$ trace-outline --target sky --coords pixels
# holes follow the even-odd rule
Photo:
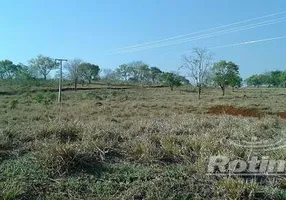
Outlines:
[[[270,14],[286,11],[286,0],[280,0],[143,0],[64,0],[49,0],[44,1],[34,0],[1,0],[0,15],[0,60],[8,59],[16,63],[27,64],[29,60],[40,54],[54,58],[61,58],[72,59],[77,58],[99,65],[101,69],[115,69],[121,64],[136,61],[142,61],[152,66],[156,66],[165,71],[177,71],[182,64],[182,55],[188,55],[190,50],[195,47],[206,48],[220,46],[249,41],[282,36],[286,36],[286,22],[279,23],[231,33],[170,46],[168,46],[121,54],[103,54],[107,51],[123,47],[130,46],[203,30]],[[233,61],[240,66],[240,73],[244,79],[253,74],[274,70],[286,70],[286,37],[284,39],[238,46],[232,46],[224,48],[211,49],[215,62],[221,60]],[[286,13],[282,15],[251,22],[255,23],[271,19],[286,17]]]

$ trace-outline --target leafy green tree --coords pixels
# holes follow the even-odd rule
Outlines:
[[[0,61],[0,78],[3,79],[13,79],[17,77],[20,72],[22,68],[23,67],[19,64],[17,65],[12,62],[13,61],[7,60],[2,60],[4,61]]]
[[[160,80],[160,76],[161,76],[163,72],[158,68],[156,67],[151,67],[150,70],[150,76],[153,84],[159,81]]]
[[[277,87],[282,86],[285,84],[286,78],[285,72],[277,70],[275,71],[267,72],[263,74],[256,74],[251,76],[245,80],[247,85],[250,86],[254,86],[258,87],[267,85],[269,88],[270,86]]]
[[[181,80],[181,78],[177,75],[173,73],[169,72],[166,72],[162,74],[161,78],[161,82],[165,85],[170,87],[171,91],[173,91],[173,88],[176,86],[180,86],[182,85]]]
[[[262,85],[265,85],[263,86],[267,85],[268,87],[273,86],[273,84],[271,72],[267,72],[263,74],[260,74],[259,77],[261,79]]]
[[[35,75],[41,77],[43,77],[45,81],[46,80],[48,75],[51,71],[51,70],[55,69],[57,65],[55,61],[51,58],[46,56],[40,55],[38,55],[37,58],[36,58],[29,60],[29,64],[31,72]]]
[[[249,77],[246,79],[245,80],[246,85],[249,86],[256,86],[257,87],[261,84],[257,82],[257,75],[255,75],[257,74],[253,75]]]
[[[33,80],[34,78],[29,71],[29,67],[21,63],[19,63],[18,66],[19,66],[19,70],[17,72],[16,79],[25,80]]]
[[[271,71],[270,74],[270,83],[272,86],[277,87],[283,84],[281,83],[283,82],[282,79],[283,72],[279,70],[275,70],[277,71]]]
[[[259,75],[255,74],[256,75],[253,75],[246,79],[245,81],[248,87],[249,86],[253,86],[258,87],[264,84],[265,82],[266,81],[262,79],[265,79],[261,76],[263,75]]]
[[[280,77],[282,86],[285,87],[286,87],[286,71],[283,71],[283,72]]]
[[[212,70],[214,77],[213,75],[214,83],[216,84],[222,89],[223,95],[224,97],[226,87],[229,85],[233,86],[233,87],[238,85],[241,84],[241,79],[239,73],[239,66],[232,62],[228,62],[223,60],[216,63],[215,63],[211,70]]]
[[[186,77],[176,74],[176,78],[179,80],[181,85],[190,85],[190,82]]]
[[[8,60],[2,60],[4,61],[0,61],[0,77],[1,79],[5,79],[7,75],[6,76],[7,72],[7,71],[13,63],[12,61]]]
[[[230,86],[232,87],[232,90],[233,92],[235,87],[240,88],[242,85],[243,80],[240,76],[239,74],[235,74],[235,73],[231,75],[230,74],[229,85]]]
[[[87,80],[89,84],[90,84],[92,80],[94,80],[98,79],[100,69],[98,65],[96,65],[89,63],[81,63],[78,67],[79,72],[80,74],[83,78],[83,79]]]

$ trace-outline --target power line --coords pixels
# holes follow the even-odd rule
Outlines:
[[[134,48],[143,47],[147,45],[150,45],[176,39],[192,35],[205,32],[212,31],[223,28],[240,24],[248,22],[253,21],[260,19],[271,17],[284,14],[286,13],[286,11],[282,11],[284,12],[280,12],[263,16],[259,17],[257,17],[241,21],[229,24],[216,27],[199,31],[194,32],[186,34],[175,36],[159,40],[145,43],[136,45],[119,48],[107,51],[106,53],[116,52],[122,50],[132,49]]]
[[[266,38],[257,40],[253,40],[237,43],[230,44],[226,45],[223,45],[211,47],[204,48],[209,50],[223,48],[232,47],[245,45],[258,43],[270,41],[284,39],[286,39],[286,35],[284,36],[274,37],[270,38]],[[183,51],[185,52],[181,52],[184,53],[188,53],[193,51]]]
[[[218,46],[207,48],[205,49],[216,49],[229,47],[238,46],[252,44],[257,43],[270,41],[282,39],[286,39],[286,35],[284,36],[269,38],[268,38],[257,40],[247,41],[245,42],[237,43],[226,45]]]
[[[238,27],[230,29],[224,30],[219,31],[198,36],[189,38],[183,39],[176,41],[156,45],[152,45],[140,48],[122,51],[115,52],[107,55],[112,55],[117,54],[128,53],[145,50],[162,47],[189,42],[195,41],[197,40],[209,38],[226,34],[236,32],[242,31],[264,26],[271,25],[279,23],[286,22],[286,17],[282,17],[284,18],[281,18],[273,20],[269,20],[267,21],[254,24],[246,25],[247,26]]]
[[[128,53],[133,52],[150,49],[168,46],[178,44],[195,41],[198,40],[202,39],[209,38],[226,34],[236,32],[242,31],[264,26],[269,25],[285,22],[286,20],[285,16],[284,18],[281,18],[278,20],[270,22],[268,20],[268,23],[262,22],[255,24],[245,26],[236,28],[229,29],[227,30],[219,31],[212,33],[202,35],[194,37],[176,41],[163,44],[155,45],[147,47],[129,50],[117,52],[115,52],[112,54],[110,55],[117,54]],[[284,20],[281,20],[282,19]]]
[[[192,33],[175,36],[168,38],[163,39],[151,42],[144,43],[142,44],[125,47],[112,50],[108,51],[111,52],[126,49],[143,46],[151,44],[155,44],[161,42],[166,41],[183,37],[196,34],[199,33],[206,32],[223,28],[235,25],[240,24],[247,22],[254,21],[256,20],[265,18],[278,15],[285,14],[286,12],[286,11],[284,11],[282,12],[276,13],[259,17],[253,18],[246,20],[241,21],[217,27],[203,30],[194,32]]]

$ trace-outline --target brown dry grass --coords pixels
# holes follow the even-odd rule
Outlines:
[[[1,96],[0,107],[0,198],[5,199],[34,199],[38,198],[53,199],[208,199],[253,199],[263,197],[271,198],[286,197],[283,192],[284,178],[264,179],[246,179],[242,177],[222,178],[205,176],[209,156],[221,154],[233,158],[247,159],[251,152],[232,146],[226,142],[230,138],[248,140],[254,137],[261,139],[275,139],[286,126],[286,121],[273,114],[285,112],[284,100],[286,92],[282,89],[242,89],[233,93],[229,92],[223,98],[218,90],[205,90],[202,99],[198,101],[194,90],[189,88],[179,88],[171,92],[168,88],[138,88],[117,90],[102,89],[90,91],[64,92],[63,103],[59,104],[55,103],[52,95],[40,95],[28,93],[17,95]],[[286,159],[285,150],[281,149],[267,155],[277,159]],[[227,106],[231,111],[224,110],[213,115],[207,113],[210,109],[220,105]],[[255,116],[259,112],[266,114],[260,118],[244,117],[250,115],[248,108],[255,109]],[[231,116],[222,114],[237,114],[237,110],[241,116]]]

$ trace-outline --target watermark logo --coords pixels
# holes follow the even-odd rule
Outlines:
[[[253,137],[249,140],[240,140],[228,139],[227,144],[238,148],[242,148],[245,150],[250,152],[250,155],[263,155],[259,157],[257,156],[249,156],[248,160],[236,159],[231,160],[231,159],[227,157],[222,155],[212,156],[209,159],[208,167],[207,169],[208,175],[220,175],[224,176],[228,175],[247,176],[259,176],[282,175],[286,175],[286,160],[278,160],[272,159],[268,156],[262,154],[264,153],[281,149],[286,148],[286,136],[285,132],[280,132],[282,133],[276,135],[274,139],[268,140],[264,140],[258,141],[257,137]],[[225,142],[221,141],[221,144],[226,144]]]
[[[264,152],[268,151],[272,151],[284,148],[286,148],[286,133],[283,131],[279,133],[281,134],[277,134],[275,138],[267,140],[258,140],[258,138],[256,137],[252,137],[249,142],[249,140],[244,140],[228,139],[227,142],[230,145],[237,147],[248,149],[250,149],[254,151]],[[221,143],[223,144],[222,140]]]
[[[238,159],[232,160],[225,156],[211,156],[209,161],[208,168],[208,175],[224,175],[222,176],[229,175],[250,176],[256,175],[260,176],[261,175],[265,176],[266,175],[280,175],[286,172],[285,168],[286,164],[286,160],[272,160],[267,156],[263,157],[260,159],[256,156],[250,157],[252,158],[246,161]]]

